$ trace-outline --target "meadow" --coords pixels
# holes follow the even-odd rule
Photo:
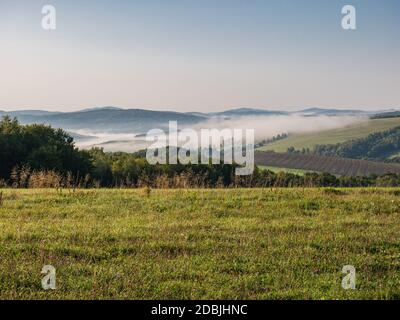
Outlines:
[[[293,147],[297,150],[301,150],[305,148],[313,149],[314,146],[320,144],[333,144],[340,143],[354,139],[365,137],[372,133],[377,132],[384,131],[400,125],[400,118],[389,118],[385,119],[374,119],[363,122],[357,123],[341,128],[310,133],[300,134],[290,134],[288,138],[273,142],[258,149],[261,151],[265,151],[286,152],[289,147]]]
[[[299,299],[400,299],[400,189],[367,188],[363,189],[300,189],[268,189],[172,190],[128,189],[68,190],[47,189],[27,190],[4,189],[0,207],[0,299]],[[44,291],[41,286],[41,270],[44,265],[54,265],[57,273],[57,290]],[[344,276],[341,272],[344,265],[353,265],[356,269],[356,290],[344,290],[341,285]]]

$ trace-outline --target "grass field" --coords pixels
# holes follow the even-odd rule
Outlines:
[[[379,119],[369,120],[342,128],[338,129],[323,131],[317,133],[297,134],[290,135],[287,139],[277,141],[260,148],[258,150],[271,150],[277,152],[286,152],[288,148],[292,146],[299,151],[303,148],[308,148],[312,149],[316,144],[334,144],[344,142],[353,139],[361,138],[375,132],[384,131],[397,126],[400,126],[400,118],[391,118],[387,119]]]
[[[50,190],[9,190],[3,190],[3,201],[0,208],[0,299],[49,299],[270,299],[400,299],[400,189],[306,189],[152,190],[149,196],[142,190],[78,190],[74,192]],[[57,289],[51,292],[41,289],[41,268],[49,263],[57,269]],[[343,276],[341,272],[343,265],[352,265],[357,269],[356,290],[345,290],[340,286]]]

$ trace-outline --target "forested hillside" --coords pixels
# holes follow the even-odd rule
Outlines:
[[[393,161],[400,162],[398,155],[400,152],[400,126],[388,130],[371,134],[364,138],[351,140],[343,143],[322,145],[317,145],[314,150],[315,154],[327,156],[336,156],[355,159],[360,159],[380,161]]]
[[[75,176],[79,175],[83,176],[89,173],[91,169],[91,163],[89,153],[85,151],[78,150],[74,145],[72,137],[60,129],[54,129],[48,126],[40,125],[20,125],[18,121],[6,116],[0,123],[0,179],[10,179],[13,170],[24,167],[34,170],[53,170],[63,174],[69,172]]]
[[[392,118],[376,119],[361,121],[345,127],[329,130],[324,130],[317,133],[314,132],[301,134],[289,134],[287,138],[269,143],[260,147],[259,151],[266,151],[285,152],[292,147],[297,151],[308,150],[306,149],[313,150],[316,145],[337,144],[366,137],[371,134],[388,130],[400,126],[400,118]]]

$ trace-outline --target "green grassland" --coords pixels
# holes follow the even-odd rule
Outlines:
[[[0,299],[102,299],[362,299],[400,299],[400,189],[248,189],[212,190],[152,190],[149,195],[143,190],[62,190],[8,190],[3,190],[3,199],[0,208]],[[57,268],[57,289],[50,292],[41,288],[41,268],[49,264]],[[340,286],[343,276],[341,272],[343,265],[354,265],[357,271],[357,290],[345,290]]]
[[[316,144],[334,144],[344,142],[353,139],[361,138],[375,132],[384,131],[397,126],[400,126],[400,118],[391,118],[387,119],[378,119],[368,120],[351,125],[338,129],[322,131],[317,133],[297,134],[290,135],[287,139],[277,141],[262,147],[258,149],[263,151],[270,150],[277,152],[286,152],[288,148],[292,146],[299,150],[306,148],[312,149]]]

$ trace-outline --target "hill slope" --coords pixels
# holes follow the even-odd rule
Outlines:
[[[334,157],[329,157],[314,155],[293,154],[268,152],[255,152],[255,164],[257,165],[278,167],[307,170],[330,173],[330,174],[350,176],[368,176],[372,174],[381,175],[389,173],[400,173],[400,165],[396,164],[390,164],[368,161]]]
[[[367,120],[364,122],[337,129],[318,132],[319,133],[295,134],[291,135],[286,139],[277,141],[260,148],[261,151],[265,151],[286,152],[289,147],[293,147],[297,150],[301,150],[303,148],[313,149],[316,145],[341,143],[349,140],[361,138],[375,132],[384,131],[400,125],[400,118],[391,118],[389,119],[379,119]]]
[[[363,159],[379,161],[384,161],[397,156],[400,152],[400,126],[386,131],[371,134],[366,137],[349,141],[342,143],[330,145],[328,144],[316,146],[314,152],[316,154],[328,156],[336,156],[357,159]]]
[[[169,121],[177,121],[182,124],[196,124],[204,120],[204,117],[176,112],[160,111],[153,111],[138,109],[121,109],[108,107],[106,108],[95,108],[76,112],[60,113],[43,113],[37,114],[30,111],[8,112],[3,114],[7,114],[11,116],[16,116],[22,124],[29,124],[33,123],[46,124],[50,125],[54,127],[72,130],[87,130],[93,132],[110,132],[117,133],[121,132],[140,133],[156,128],[166,129]]]

